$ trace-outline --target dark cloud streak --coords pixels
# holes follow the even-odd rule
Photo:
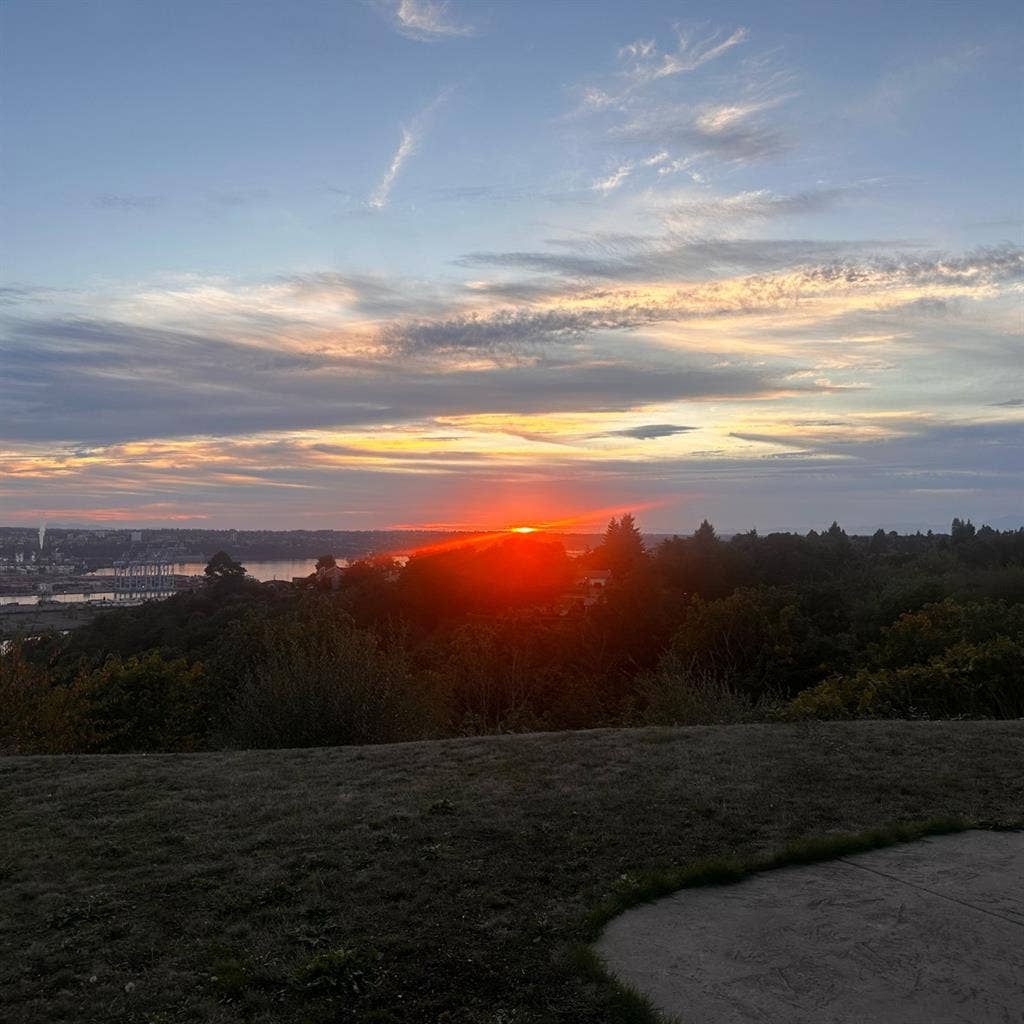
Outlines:
[[[543,360],[531,365],[496,366],[488,370],[454,370],[384,357],[377,361],[312,352],[275,351],[215,337],[91,320],[55,320],[22,324],[0,354],[0,375],[9,383],[0,398],[6,442],[64,440],[87,444],[156,437],[178,437],[373,425],[423,420],[438,415],[492,412],[527,413],[627,410],[654,402],[756,397],[784,391],[823,389],[811,384],[787,384],[765,367],[709,367],[696,360],[638,365],[607,361]],[[573,322],[554,321],[555,329],[574,330]],[[494,329],[501,338],[511,327],[506,323]],[[439,338],[447,328],[432,326]]]
[[[648,424],[619,430],[608,431],[601,435],[593,436],[608,436],[613,437],[618,436],[642,440],[655,439],[682,434],[699,429],[698,427],[670,424]]]

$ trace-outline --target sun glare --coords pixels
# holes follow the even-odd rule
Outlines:
[[[510,528],[510,532],[522,534],[529,534],[537,531],[537,528],[530,526],[519,526]]]

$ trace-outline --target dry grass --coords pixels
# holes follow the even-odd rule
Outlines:
[[[1024,722],[897,723],[875,722],[561,733],[370,747],[210,754],[6,759],[1,762],[4,829],[0,861],[4,957],[0,961],[0,1021],[24,1024],[67,1022],[403,1022],[519,1024],[629,1020],[628,1006],[573,956],[592,912],[640,877],[712,858],[756,858],[783,848],[794,839],[936,817],[1008,825],[1024,815]]]

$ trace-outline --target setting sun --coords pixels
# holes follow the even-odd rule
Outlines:
[[[529,534],[537,531],[537,528],[530,526],[519,526],[510,528],[509,532],[519,533],[520,534]]]

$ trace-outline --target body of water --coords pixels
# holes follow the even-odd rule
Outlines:
[[[261,582],[280,580],[291,582],[293,577],[308,576],[315,569],[316,559],[253,561],[244,563],[248,574]],[[54,594],[51,599],[60,603],[66,603],[114,601],[116,595],[112,592],[97,592],[88,594],[78,593]],[[184,562],[173,565],[173,572],[178,575],[203,575],[206,566],[206,562]],[[14,594],[0,595],[0,604],[37,604],[39,596],[31,591],[24,594]],[[88,575],[105,577],[114,575],[113,567],[105,567]],[[338,564],[346,564],[341,559]]]
[[[258,561],[247,562],[242,560],[248,574],[261,582],[276,580],[283,580],[289,582],[295,577],[310,575],[315,570],[316,558],[296,560]],[[207,563],[183,563],[175,566],[174,572],[185,575],[203,575]],[[345,565],[344,561],[339,559],[338,564]]]
[[[48,595],[48,600],[60,603],[79,603],[85,601],[100,602],[104,601],[113,602],[116,595],[112,592],[96,592],[87,594],[79,593],[72,593]],[[39,603],[39,597],[35,594],[9,594],[0,596],[0,605],[12,604],[31,605]]]
[[[249,561],[242,560],[248,574],[261,582],[280,580],[291,582],[293,577],[306,576],[313,572],[316,564],[316,558],[291,560]],[[173,573],[180,575],[203,575],[207,562],[183,562],[173,564]],[[105,567],[88,574],[95,576],[114,576],[114,568]],[[339,564],[344,565],[344,561],[339,559]]]

